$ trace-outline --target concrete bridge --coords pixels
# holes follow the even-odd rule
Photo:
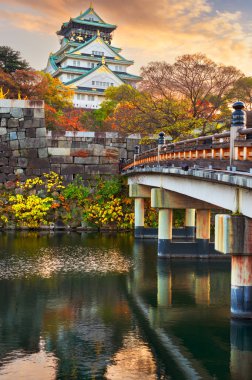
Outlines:
[[[232,304],[231,311],[234,317],[252,318],[252,131],[247,122],[243,102],[236,102],[233,106],[235,110],[232,115],[232,122],[230,132],[188,140],[170,144],[165,144],[164,133],[159,134],[158,147],[142,154],[136,149],[134,160],[125,164],[122,172],[128,179],[129,193],[135,200],[135,236],[145,238],[149,231],[144,228],[144,198],[150,198],[152,207],[158,209],[158,257],[170,257],[177,252],[181,252],[181,244],[173,242],[173,209],[186,209],[185,228],[188,236],[195,238],[193,242],[184,243],[182,250],[194,251],[200,257],[210,257],[212,252],[217,257],[216,251],[225,254],[232,254]],[[214,252],[210,243],[210,230],[211,212],[215,213],[215,237]]]

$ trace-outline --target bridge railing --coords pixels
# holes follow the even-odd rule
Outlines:
[[[131,167],[146,164],[162,164],[177,161],[177,163],[191,162],[195,165],[198,162],[200,166],[215,164],[219,160],[225,166],[217,164],[217,168],[223,168],[229,164],[230,160],[230,131],[221,133],[190,139],[173,143],[164,144],[153,149],[148,150],[143,153],[135,154],[134,159],[125,163],[123,169],[127,170]],[[247,165],[243,166],[242,170],[246,170],[252,168],[252,128],[240,128],[237,132],[237,136],[234,142],[234,165],[239,166],[239,161],[248,161]]]

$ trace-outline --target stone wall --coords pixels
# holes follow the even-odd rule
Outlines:
[[[42,101],[6,100],[0,100],[0,182],[3,183],[13,181],[17,179],[23,180],[30,176],[42,174],[43,171],[49,171],[49,165],[45,123],[44,114],[44,105]]]
[[[111,132],[66,132],[46,131],[44,115],[44,105],[42,101],[8,100],[0,100],[0,183],[12,182],[18,179],[22,181],[31,176],[39,176],[51,170],[56,172],[62,175],[66,181],[72,181],[77,174],[82,176],[83,179],[88,180],[97,175],[105,176],[106,177],[118,173],[120,158],[129,159],[133,158],[134,148],[139,142],[140,135],[135,135],[127,136]]]

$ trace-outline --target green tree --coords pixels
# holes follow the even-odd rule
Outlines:
[[[30,67],[27,61],[23,60],[20,55],[20,51],[16,51],[11,48],[7,46],[0,46],[0,67],[4,72],[8,73],[12,73],[16,71],[17,70],[28,70]]]
[[[248,110],[252,110],[252,77],[243,77],[238,80],[228,95],[229,100],[235,101],[239,100],[244,102]]]

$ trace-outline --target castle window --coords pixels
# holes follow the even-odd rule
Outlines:
[[[104,52],[98,51],[92,51],[92,53],[93,55],[104,56]]]
[[[95,99],[96,98],[92,95],[88,95],[88,101],[94,101]]]

